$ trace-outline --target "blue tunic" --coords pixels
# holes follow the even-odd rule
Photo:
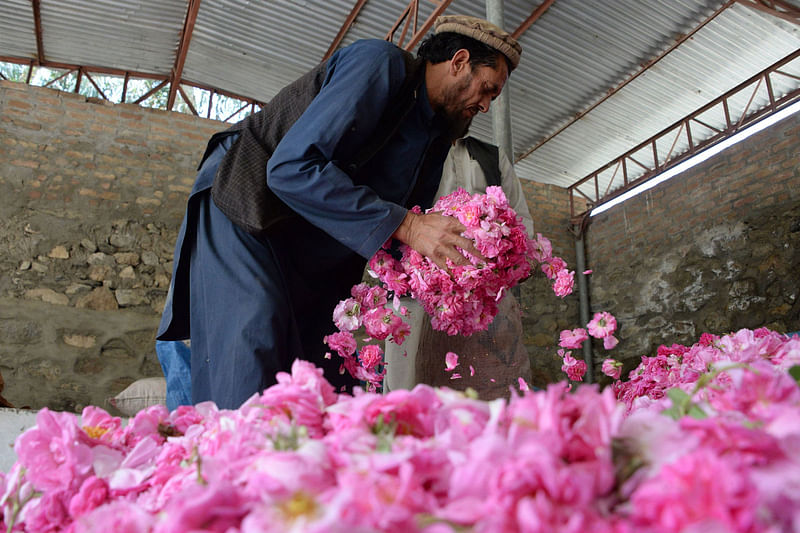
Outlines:
[[[382,40],[363,40],[338,51],[330,58],[321,91],[277,146],[267,166],[268,186],[301,217],[285,222],[267,238],[259,239],[236,226],[214,205],[209,193],[217,167],[233,139],[225,139],[204,162],[193,188],[176,246],[173,281],[157,338],[173,341],[170,331],[190,329],[191,344],[192,402],[213,400],[222,408],[235,408],[253,394],[274,383],[276,371],[287,371],[295,358],[306,359],[324,368],[326,377],[337,386],[350,386],[355,382],[339,373],[339,360],[326,360],[323,336],[335,331],[331,312],[339,300],[348,297],[350,287],[360,281],[365,262],[391,237],[412,205],[431,206],[449,145],[443,141],[444,127],[432,110],[423,83],[416,103],[389,141],[351,178],[342,168],[374,134],[383,111],[391,104],[405,78],[405,63],[400,49]]]

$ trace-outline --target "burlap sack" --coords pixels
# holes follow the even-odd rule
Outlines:
[[[477,332],[468,337],[452,336],[432,329],[429,319],[423,321],[415,366],[416,381],[434,386],[446,386],[457,390],[474,389],[483,401],[511,395],[509,387],[519,390],[518,377],[530,383],[531,377],[530,359],[522,340],[522,327],[520,307],[515,297],[509,293],[500,301],[498,314],[487,331]],[[446,371],[445,356],[449,350],[459,355],[459,366],[453,371]],[[475,370],[474,376],[470,376],[470,364]],[[461,375],[460,379],[452,379],[454,373]]]

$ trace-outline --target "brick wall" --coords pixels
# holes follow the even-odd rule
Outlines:
[[[588,264],[593,270],[590,287],[593,310],[606,309],[620,317],[622,342],[612,354],[625,361],[628,368],[636,365],[641,355],[652,355],[659,344],[694,343],[704,331],[720,334],[744,327],[768,326],[783,332],[800,330],[800,204],[800,117],[797,113],[666,182],[593,218],[587,233]],[[596,357],[606,356],[601,347]]]
[[[119,209],[147,216],[162,216],[165,209],[171,217],[182,212],[182,205],[192,185],[194,168],[209,136],[223,127],[221,123],[178,113],[169,113],[129,104],[115,104],[74,94],[9,82],[0,82],[0,132],[4,181],[26,189],[25,194],[34,205],[38,201],[62,202],[71,211],[78,209]]]
[[[568,190],[559,186],[540,183],[522,179],[522,186],[534,223],[534,231],[548,237],[553,245],[554,254],[561,257],[570,264],[574,264],[575,252],[574,238],[570,230],[570,207]]]

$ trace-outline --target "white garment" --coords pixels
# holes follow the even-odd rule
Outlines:
[[[384,354],[387,365],[387,371],[384,381],[384,392],[399,389],[412,389],[417,383],[415,377],[416,357],[425,311],[416,301],[406,296],[400,300],[410,311],[405,318],[412,331],[401,346],[386,341]],[[463,140],[459,139],[450,150],[444,164],[443,173],[437,193],[437,198],[448,194],[461,187],[471,194],[485,193],[488,184],[483,171],[477,160],[472,159]],[[529,235],[533,237],[533,221],[521,185],[507,156],[500,150],[499,157],[499,164],[501,175],[501,186],[512,208],[521,217]]]
[[[459,139],[450,150],[444,164],[443,173],[437,193],[437,198],[450,193],[461,187],[471,194],[480,193],[485,193],[487,186],[486,179],[478,161],[471,158],[463,141]],[[520,182],[515,173],[513,166],[506,155],[500,150],[499,157],[499,162],[501,177],[501,186],[512,208],[517,214],[521,216],[528,232],[529,236],[533,237],[533,221]]]

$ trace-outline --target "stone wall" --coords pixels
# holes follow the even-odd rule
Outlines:
[[[218,122],[131,105],[115,105],[83,96],[9,82],[0,82],[0,248],[0,370],[7,383],[3,394],[13,405],[78,410],[87,403],[108,407],[105,401],[137,378],[161,374],[154,352],[154,336],[169,283],[174,243],[196,166],[209,135],[225,126]]]
[[[521,285],[520,305],[521,309],[525,344],[531,359],[532,381],[534,386],[543,387],[548,383],[562,379],[564,375],[561,369],[562,360],[557,354],[560,330],[579,327],[579,303],[576,284],[574,293],[562,299],[554,294],[551,283],[541,271],[537,271],[532,277]],[[558,186],[523,180],[522,185],[534,223],[534,231],[548,238],[553,246],[553,254],[565,260],[571,270],[575,270],[576,256],[574,236],[570,229],[569,191]]]
[[[751,137],[682,174],[593,218],[587,233],[588,266],[595,272],[589,277],[592,311],[607,310],[616,315],[621,325],[619,346],[609,354],[625,362],[625,372],[638,364],[641,355],[653,355],[660,344],[693,344],[703,332],[722,334],[742,328],[769,327],[783,333],[800,329],[800,131],[800,118],[797,114]],[[595,346],[596,362],[607,356],[602,346]]]

